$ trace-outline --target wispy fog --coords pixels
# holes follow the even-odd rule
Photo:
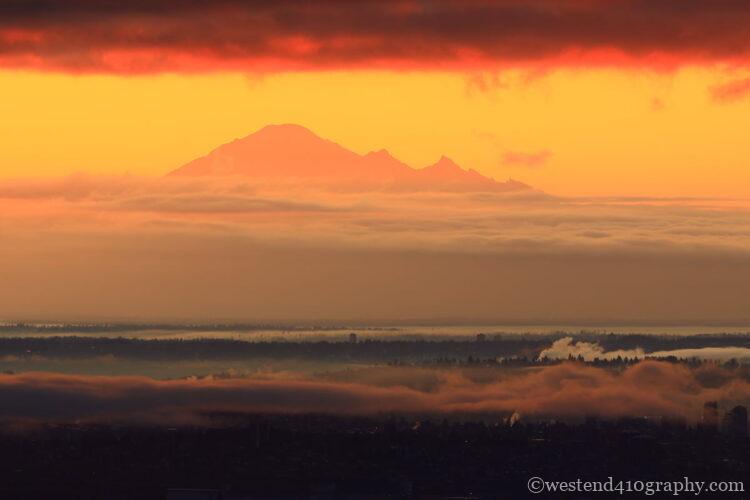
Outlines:
[[[177,421],[207,411],[218,411],[365,414],[396,412],[481,412],[518,413],[528,416],[580,417],[589,415],[612,416],[630,415],[695,416],[706,400],[714,400],[729,405],[750,402],[750,384],[747,370],[730,370],[708,365],[694,368],[662,362],[647,361],[629,367],[620,372],[573,363],[507,372],[486,373],[480,370],[427,370],[415,368],[385,367],[353,374],[347,371],[322,377],[307,376],[292,372],[244,378],[159,381],[142,377],[96,377],[31,372],[18,375],[0,375],[0,398],[6,402],[0,412],[1,417],[39,419],[135,419]]]
[[[611,320],[741,322],[748,319],[750,288],[750,218],[740,202],[692,199],[562,199],[529,190],[516,193],[446,193],[375,191],[296,184],[256,185],[252,183],[178,179],[108,178],[80,175],[62,179],[3,181],[0,185],[1,261],[0,315],[10,318],[119,318],[358,319],[450,319],[582,322]]]

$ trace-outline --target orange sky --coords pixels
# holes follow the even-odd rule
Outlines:
[[[218,73],[191,75],[164,74],[135,76],[81,75],[14,70],[0,72],[3,147],[0,151],[0,176],[7,177],[69,174],[73,172],[163,174],[229,140],[246,135],[269,123],[299,123],[359,153],[384,148],[416,168],[430,164],[445,153],[463,166],[500,179],[514,177],[553,194],[568,195],[692,196],[748,197],[750,193],[750,141],[745,140],[750,124],[750,95],[720,100],[711,89],[741,79],[742,73],[713,68],[694,67],[666,73],[643,70],[592,69],[562,69],[536,76],[520,69],[501,72],[418,72],[320,71],[257,75]]]
[[[750,4],[733,0],[700,1],[646,0],[441,0],[353,0],[345,2],[244,2],[236,0],[176,3],[169,0],[139,0],[108,5],[91,0],[64,3],[42,0],[35,2],[9,2],[0,23],[0,138],[0,177],[62,175],[77,171],[160,175],[236,137],[243,137],[269,123],[298,123],[357,152],[385,148],[414,167],[425,166],[445,154],[464,166],[500,179],[511,176],[556,195],[748,197],[750,189],[746,132],[750,123],[750,33]]]
[[[121,317],[273,319],[420,319],[724,322],[748,323],[750,291],[750,164],[750,2],[734,0],[479,0],[214,1],[134,0],[126,2],[0,0],[0,277],[0,318]],[[229,141],[280,123],[297,123],[360,154],[383,149],[417,169],[446,157],[501,181],[510,177],[543,191],[348,190],[287,178],[285,183],[263,185],[255,175],[231,180],[161,176]]]

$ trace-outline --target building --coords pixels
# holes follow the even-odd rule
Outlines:
[[[727,434],[738,437],[748,437],[748,415],[746,407],[742,406],[736,406],[731,410],[725,413],[722,425],[722,430]]]
[[[223,497],[222,491],[214,489],[169,489],[166,496],[167,500],[221,500]]]
[[[701,426],[705,428],[714,430],[718,429],[719,419],[719,414],[718,403],[715,401],[709,401],[704,404],[702,416],[701,421]]]

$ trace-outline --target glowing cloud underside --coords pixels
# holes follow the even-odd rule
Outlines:
[[[397,68],[471,67],[545,61],[571,65],[623,64],[669,66],[708,61],[746,61],[750,7],[742,1],[657,0],[576,2],[563,0],[521,1],[452,0],[436,2],[401,0],[358,0],[347,2],[310,2],[302,4],[290,0],[250,3],[233,0],[210,2],[138,1],[112,4],[86,0],[71,2],[6,0],[0,3],[0,66],[75,71],[150,72],[168,70],[199,71],[225,69],[276,70],[381,66]]]

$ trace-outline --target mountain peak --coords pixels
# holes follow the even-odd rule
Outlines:
[[[444,155],[442,155],[439,160],[435,163],[425,168],[427,168],[442,171],[464,171],[459,165],[450,158]]]
[[[254,133],[246,137],[257,136],[282,136],[286,138],[297,137],[317,138],[323,140],[308,128],[297,124],[287,123],[281,124],[270,124],[263,127]]]
[[[292,124],[267,125],[252,134],[219,147],[208,154],[189,163],[172,172],[173,175],[198,176],[251,177],[269,179],[302,178],[348,178],[356,175],[351,166],[361,161],[362,157],[331,141],[322,138],[303,126]]]
[[[420,190],[459,190],[502,191],[521,189],[522,184],[497,182],[472,170],[465,170],[449,158],[442,156],[438,162],[420,170],[416,170],[395,158],[384,148],[361,155],[347,149],[332,141],[322,138],[303,126],[288,123],[268,125],[249,135],[218,147],[205,156],[192,161],[169,174],[176,176],[231,177],[252,178],[262,180],[315,179],[329,183],[341,182],[377,188]]]
[[[390,152],[385,149],[380,149],[375,151],[371,151],[365,154],[365,157],[376,158],[393,158],[393,157],[390,153]]]

